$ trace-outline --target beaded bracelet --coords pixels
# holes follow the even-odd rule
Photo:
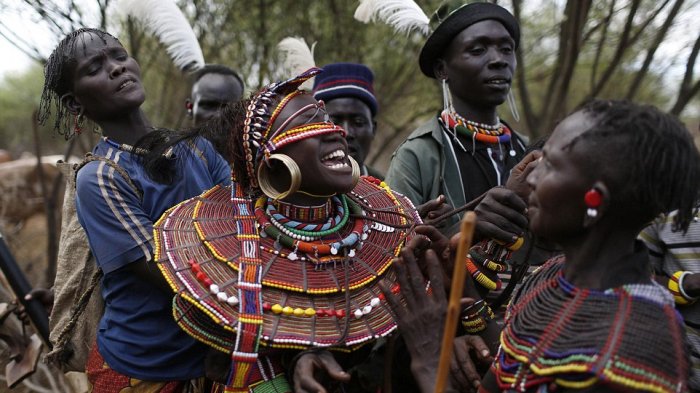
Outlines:
[[[495,316],[489,305],[485,303],[482,299],[465,308],[462,312],[461,323],[466,332],[472,334],[476,334],[486,329],[489,321],[493,320]],[[476,311],[472,310],[476,309]]]
[[[467,257],[466,263],[466,267],[468,272],[477,283],[489,291],[496,290],[500,290],[502,286],[501,280],[496,276],[495,280],[490,278],[479,269],[476,264],[471,257]]]
[[[683,288],[683,282],[686,276],[692,274],[691,272],[687,271],[676,271],[669,279],[667,286],[669,290],[672,294],[677,305],[686,305],[694,303],[699,297],[692,297],[687,294]]]

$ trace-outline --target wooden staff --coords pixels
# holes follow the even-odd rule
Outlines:
[[[453,343],[456,331],[460,310],[460,300],[462,296],[465,278],[466,278],[466,261],[467,253],[471,245],[476,219],[476,215],[473,211],[469,211],[464,216],[461,222],[460,236],[454,266],[449,300],[447,309],[446,318],[436,378],[435,393],[443,393],[446,385],[453,348]]]

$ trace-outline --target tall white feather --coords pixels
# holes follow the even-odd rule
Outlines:
[[[176,66],[184,71],[193,72],[203,67],[205,63],[202,51],[195,34],[186,18],[173,0],[121,0],[117,7],[123,18],[132,17],[139,21],[149,31],[156,36],[161,43],[166,46],[167,51]]]
[[[417,4],[411,0],[360,0],[360,4],[356,10],[354,16],[355,19],[364,23],[379,21],[387,24],[393,27],[398,33],[408,33],[412,31],[417,31],[426,36],[430,33],[429,22],[429,18]]]
[[[288,37],[280,41],[277,46],[279,51],[284,55],[284,68],[289,77],[298,75],[312,67],[316,67],[313,52],[316,44],[314,43],[310,49],[303,38],[299,37]],[[299,88],[311,90],[313,86],[313,77],[302,84]]]

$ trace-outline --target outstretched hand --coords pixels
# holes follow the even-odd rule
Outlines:
[[[411,246],[416,242],[410,242],[402,251],[393,264],[397,275],[400,287],[400,296],[405,300],[405,307],[400,301],[398,295],[394,295],[389,287],[382,285],[381,289],[389,306],[393,312],[394,316],[412,359],[410,368],[422,392],[428,392],[432,391],[435,381],[447,306],[447,301],[443,281],[443,272],[436,254],[432,249],[428,249],[423,255],[430,280],[431,290],[426,293],[426,280],[421,272]]]
[[[326,393],[327,389],[316,379],[317,376],[324,374],[333,380],[341,382],[348,382],[351,375],[344,371],[329,351],[325,350],[313,350],[301,354],[297,360],[293,371],[294,393]]]

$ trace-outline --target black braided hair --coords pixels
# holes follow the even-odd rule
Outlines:
[[[587,144],[587,155],[586,160],[590,174],[606,182],[611,194],[611,208],[626,221],[636,225],[644,225],[662,213],[678,210],[673,229],[685,231],[695,214],[700,190],[700,155],[689,132],[677,118],[652,106],[636,104],[628,101],[602,100],[592,100],[582,105],[579,110],[589,114],[595,123],[590,129],[572,140],[568,147],[570,151],[576,143]]]
[[[243,138],[242,131],[249,99],[245,99],[240,101],[227,104],[221,111],[219,115],[195,127],[181,131],[173,131],[165,129],[157,129],[150,132],[135,143],[135,147],[142,148],[150,152],[141,157],[141,161],[148,176],[155,181],[166,184],[171,183],[174,177],[174,167],[167,151],[177,146],[182,142],[191,141],[201,136],[211,141],[212,135],[227,135],[226,139],[221,146],[217,146],[217,150],[231,166],[235,179],[248,187],[249,181],[246,171],[245,156],[243,149]],[[183,149],[177,149],[174,156],[179,156],[183,153]]]
[[[53,130],[68,139],[74,136],[74,123],[67,108],[60,99],[63,95],[71,91],[73,81],[71,77],[76,60],[74,55],[74,51],[79,37],[84,33],[89,33],[100,38],[106,45],[106,38],[109,37],[119,42],[117,38],[108,33],[98,29],[90,28],[81,28],[70,33],[61,40],[48,59],[44,69],[45,80],[39,108],[38,121],[43,125],[51,115],[52,105],[56,111]],[[83,49],[86,43],[82,39]]]

